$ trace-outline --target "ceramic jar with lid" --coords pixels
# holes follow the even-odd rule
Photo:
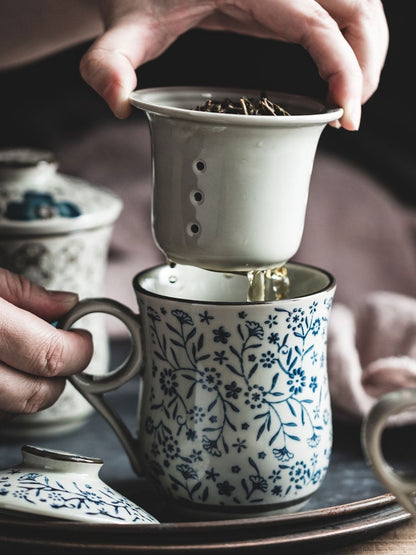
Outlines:
[[[77,292],[80,298],[100,295],[103,289],[109,245],[114,223],[120,214],[122,203],[115,195],[77,178],[61,174],[55,157],[52,153],[30,149],[0,149],[0,266],[15,273],[20,274],[49,289]],[[91,412],[90,406],[71,385],[67,384],[64,393],[52,407],[33,415],[20,416],[0,428],[1,433],[15,436],[21,434],[28,435],[60,433],[78,427]],[[104,315],[96,314],[83,320],[79,325],[93,334],[95,345],[94,357],[87,369],[89,373],[100,374],[108,370],[108,341]]]

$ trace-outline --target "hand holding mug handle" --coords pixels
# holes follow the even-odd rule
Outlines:
[[[365,453],[377,477],[396,497],[399,503],[414,516],[416,517],[416,506],[415,502],[416,480],[414,472],[408,474],[400,472],[396,472],[385,460],[381,445],[382,434],[387,424],[387,420],[391,416],[407,409],[416,407],[416,388],[409,388],[391,392],[381,397],[380,399],[374,406],[363,423],[362,434],[362,442]]]
[[[131,335],[131,350],[126,360],[116,369],[103,375],[92,375],[84,372],[67,378],[72,384],[86,399],[108,422],[119,438],[129,458],[133,468],[138,475],[142,474],[137,455],[137,447],[138,441],[131,433],[120,417],[104,399],[103,394],[118,388],[127,382],[141,371],[143,358],[141,340],[141,327],[138,314],[119,302],[105,298],[92,298],[81,301],[70,310],[58,323],[58,327],[66,330],[70,329],[75,322],[87,314],[98,312],[109,314],[121,320],[127,327]]]

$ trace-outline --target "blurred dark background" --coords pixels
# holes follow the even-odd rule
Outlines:
[[[400,3],[386,0],[385,9],[390,29],[390,47],[379,89],[364,107],[360,132],[337,131],[330,128],[325,129],[319,146],[355,162],[370,172],[404,204],[416,206],[415,184],[416,180],[415,141],[413,127],[414,113],[413,68],[414,62],[413,21]],[[138,72],[139,88],[164,85],[217,85],[247,87],[268,91],[273,90],[298,93],[325,99],[326,84],[318,77],[315,66],[307,53],[298,46],[228,34],[199,31],[191,31],[177,40],[160,58],[145,65]],[[114,117],[103,101],[82,80],[78,71],[79,60],[89,44],[82,45],[21,68],[0,72],[0,113],[1,123],[0,146],[29,146],[56,149],[65,141],[76,141],[91,129],[114,121]],[[144,117],[136,110],[132,117]],[[127,123],[120,121],[119,127]]]

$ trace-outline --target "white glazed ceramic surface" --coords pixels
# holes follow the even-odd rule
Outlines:
[[[10,469],[0,470],[0,510],[39,515],[51,518],[94,523],[129,524],[153,524],[158,522],[155,518],[101,481],[99,474],[103,462],[99,459],[89,458],[58,451],[52,451],[25,445],[22,449],[23,460],[20,465]]]
[[[342,113],[342,109],[329,109],[320,102],[307,98],[279,93],[269,94],[270,98],[295,115],[287,116],[251,116],[208,113],[191,110],[198,105],[203,105],[208,98],[221,100],[227,97],[237,99],[243,95],[258,97],[258,92],[244,90],[188,88],[173,88],[136,90],[130,98],[132,104],[146,112],[150,123],[153,165],[153,229],[156,242],[169,259],[175,262],[221,271],[244,271],[281,265],[296,253],[302,237],[310,178],[317,144],[322,131],[328,122],[338,119]]]
[[[219,513],[229,517],[291,511],[302,506],[321,484],[329,463],[332,441],[332,425],[326,366],[326,343],[328,319],[335,287],[333,278],[323,271],[302,265],[288,264],[292,298],[281,301],[246,303],[247,279],[243,276],[232,276],[185,266],[154,268],[139,274],[134,281],[140,312],[140,325],[136,324],[134,314],[122,318],[131,331],[136,350],[143,348],[142,358],[136,353],[112,379],[88,381],[85,375],[70,378],[119,433],[136,470],[143,469],[159,483],[166,495],[191,514],[217,518]],[[120,385],[119,375],[124,372],[126,381],[134,366],[142,372],[139,400],[139,441],[130,437],[109,414],[102,402],[102,393]],[[96,310],[104,310],[119,317],[126,309],[110,300],[92,300],[72,309],[64,326],[66,330],[80,315]]]
[[[0,150],[0,266],[15,273],[20,274],[49,289],[77,292],[80,298],[94,296],[103,291],[108,249],[114,221],[119,215],[122,205],[120,200],[112,194],[91,185],[81,180],[57,173],[57,164],[52,153],[27,149]],[[56,434],[78,427],[91,412],[91,406],[67,383],[64,393],[52,407],[36,414],[18,417],[0,430],[1,435],[38,434]],[[109,350],[105,320],[102,315],[89,315],[78,325],[94,334],[96,345],[93,358],[88,367],[88,373],[101,374],[108,370]]]

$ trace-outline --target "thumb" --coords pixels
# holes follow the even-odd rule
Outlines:
[[[98,39],[92,45],[80,61],[80,72],[83,78],[106,102],[115,115],[121,119],[128,117],[131,111],[131,107],[129,103],[129,94],[136,88],[137,82],[135,69],[153,57],[150,52],[146,52],[145,45],[151,45],[153,42],[148,30],[144,25],[123,22],[119,22],[109,29]]]
[[[56,291],[49,291],[42,287],[32,282],[23,276],[15,274],[4,269],[0,269],[0,297],[19,308],[26,310],[34,314],[47,321],[56,321],[73,307],[78,301],[78,295],[72,292]]]

